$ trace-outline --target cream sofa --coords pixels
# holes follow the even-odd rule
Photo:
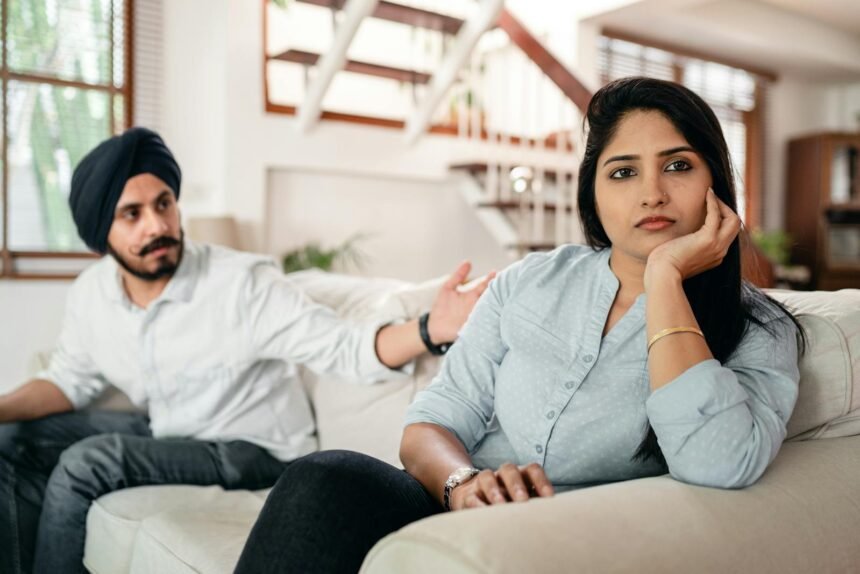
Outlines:
[[[377,543],[361,568],[364,574],[400,573],[651,572],[860,573],[860,289],[829,293],[771,292],[799,311],[810,336],[810,348],[801,365],[802,377],[799,402],[789,425],[789,441],[759,483],[738,492],[689,486],[664,476],[593,487],[527,503],[439,515],[409,526]],[[93,573],[231,573],[267,492],[225,491],[217,487],[160,486],[129,489],[99,498],[88,515],[85,564]],[[356,449],[395,464],[404,411],[416,392],[429,382],[439,365],[437,359],[427,356],[417,361],[415,373],[373,386],[302,374],[315,408],[321,448]],[[441,281],[415,286],[395,281],[358,279],[307,271],[290,277],[316,301],[331,306],[347,319],[414,317],[428,307]]]

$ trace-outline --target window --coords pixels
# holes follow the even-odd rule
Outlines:
[[[725,63],[719,63],[697,55],[684,54],[672,48],[650,46],[631,38],[606,33],[600,38],[599,65],[602,83],[628,76],[639,75],[678,82],[696,92],[711,106],[719,120],[734,163],[739,215],[749,228],[756,228],[760,220],[760,199],[763,182],[761,165],[764,155],[761,126],[763,93],[767,80],[774,78],[769,72],[756,73]]]
[[[125,129],[131,122],[130,40],[131,0],[0,0],[2,7],[2,151],[2,245],[3,276],[26,276],[21,267],[25,261],[39,260],[54,273],[63,268],[63,260],[88,257],[85,247],[79,239],[68,207],[68,198],[72,171],[83,156],[102,140]]]

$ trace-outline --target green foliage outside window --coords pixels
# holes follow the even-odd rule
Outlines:
[[[124,81],[124,18],[125,0],[7,0],[7,50],[8,72],[20,75],[4,84],[7,95],[7,159],[9,248],[14,250],[77,251],[85,250],[77,235],[68,206],[68,195],[72,171],[85,154],[101,141],[124,128],[125,100],[120,90]],[[44,78],[101,87],[97,89],[39,81]]]

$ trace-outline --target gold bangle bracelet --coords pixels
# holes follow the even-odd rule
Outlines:
[[[706,338],[700,329],[693,327],[674,327],[662,330],[651,337],[648,343],[646,352],[650,352],[651,347],[660,339],[668,335],[685,332],[694,333],[704,338]]]

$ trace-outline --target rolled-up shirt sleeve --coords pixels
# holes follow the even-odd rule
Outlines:
[[[671,475],[676,479],[693,484],[723,488],[741,488],[755,483],[776,456],[786,435],[786,426],[797,401],[799,377],[796,327],[788,318],[772,319],[767,326],[772,333],[758,325],[752,324],[733,355],[723,364],[714,359],[704,361],[689,368],[675,379],[652,393],[646,402],[646,410],[666,460]]]
[[[497,372],[508,349],[501,338],[500,325],[502,310],[521,272],[525,260],[510,266],[495,278],[481,297],[460,332],[457,340],[447,354],[439,373],[428,387],[417,394],[406,415],[406,425],[420,423],[431,423],[441,426],[455,435],[469,452],[473,452],[486,433],[494,412],[494,383]]]
[[[284,360],[303,365],[317,373],[325,373],[357,378],[361,383],[374,383],[391,377],[410,375],[414,368],[414,361],[395,369],[390,369],[379,360],[376,351],[376,335],[381,328],[403,318],[391,318],[359,323],[340,318],[331,308],[318,304],[284,280],[283,274],[272,264],[259,264],[251,271],[243,295],[249,335],[261,357]]]
[[[107,387],[108,383],[99,371],[86,349],[83,319],[81,315],[83,301],[79,299],[74,285],[67,300],[61,333],[47,368],[37,373],[35,378],[49,381],[60,389],[76,409],[84,408],[98,398]]]

